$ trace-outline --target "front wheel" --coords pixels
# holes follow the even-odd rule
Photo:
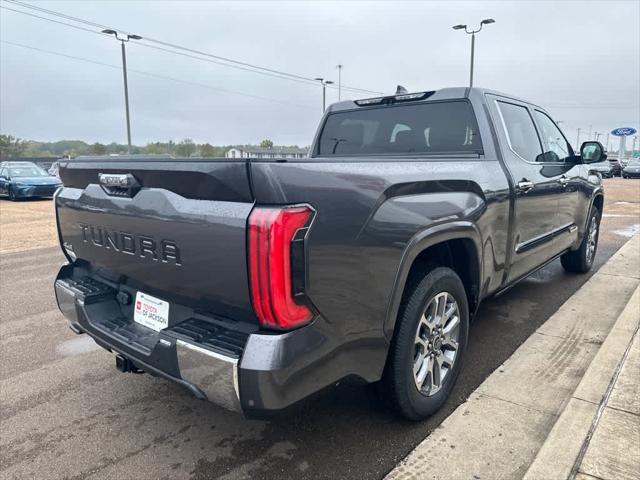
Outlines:
[[[383,383],[386,393],[402,416],[413,421],[420,420],[434,414],[447,399],[460,370],[468,336],[468,304],[465,289],[458,275],[451,269],[444,267],[437,267],[432,269],[415,285],[408,291],[397,321],[396,332],[393,339]]]
[[[590,218],[588,225],[579,249],[567,252],[561,256],[561,263],[565,271],[573,273],[586,273],[591,269],[596,254],[599,236],[600,213],[598,209],[594,206],[591,211]]]
[[[8,192],[10,201],[16,201],[17,199],[17,197],[13,188],[9,187]]]

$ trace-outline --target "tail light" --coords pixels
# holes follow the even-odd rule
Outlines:
[[[282,207],[281,208],[267,207],[254,208],[249,218],[249,255],[251,294],[254,310],[262,326],[280,329],[288,329],[300,326],[311,320],[313,313],[306,305],[296,303],[294,295],[304,289],[304,235],[313,211],[307,206]]]

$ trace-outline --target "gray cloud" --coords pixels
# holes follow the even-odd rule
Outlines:
[[[498,23],[489,26],[477,37],[475,84],[527,98],[549,108],[573,142],[578,129],[606,132],[617,126],[640,126],[640,4],[636,2],[371,2],[101,2],[47,1],[38,5],[129,31],[248,62],[314,77],[319,76],[335,79],[335,64],[344,63],[343,83],[353,86],[392,93],[398,83],[416,91],[467,84],[468,76],[469,37],[449,28],[456,23],[477,23],[481,18],[494,17]],[[281,144],[310,144],[321,113],[321,88],[244,72],[130,44],[128,51],[129,68],[208,86],[189,85],[130,72],[133,143],[189,137],[216,144],[257,142],[266,136]],[[125,140],[121,71],[117,69],[42,53],[1,43],[0,124],[2,132],[40,140],[71,138],[105,142]],[[1,10],[0,39],[120,66],[119,45],[112,39]],[[270,101],[231,94],[217,89],[224,89],[276,100]],[[338,92],[331,90],[328,101],[336,101]],[[368,95],[347,93],[348,98],[360,98]]]

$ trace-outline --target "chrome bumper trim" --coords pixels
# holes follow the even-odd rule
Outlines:
[[[238,360],[227,356],[221,355],[181,340],[176,340],[176,348],[179,372],[182,378],[197,387],[206,395],[208,400],[232,411],[241,411],[239,398],[237,367]]]
[[[74,324],[78,324],[78,316],[76,308],[76,299],[75,294],[59,282],[55,282],[55,293],[59,308],[62,313],[68,320]]]

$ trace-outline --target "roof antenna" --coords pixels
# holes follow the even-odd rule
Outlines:
[[[396,93],[395,93],[396,95],[403,94],[407,94],[409,93],[407,89],[404,87],[400,85],[397,85]]]

